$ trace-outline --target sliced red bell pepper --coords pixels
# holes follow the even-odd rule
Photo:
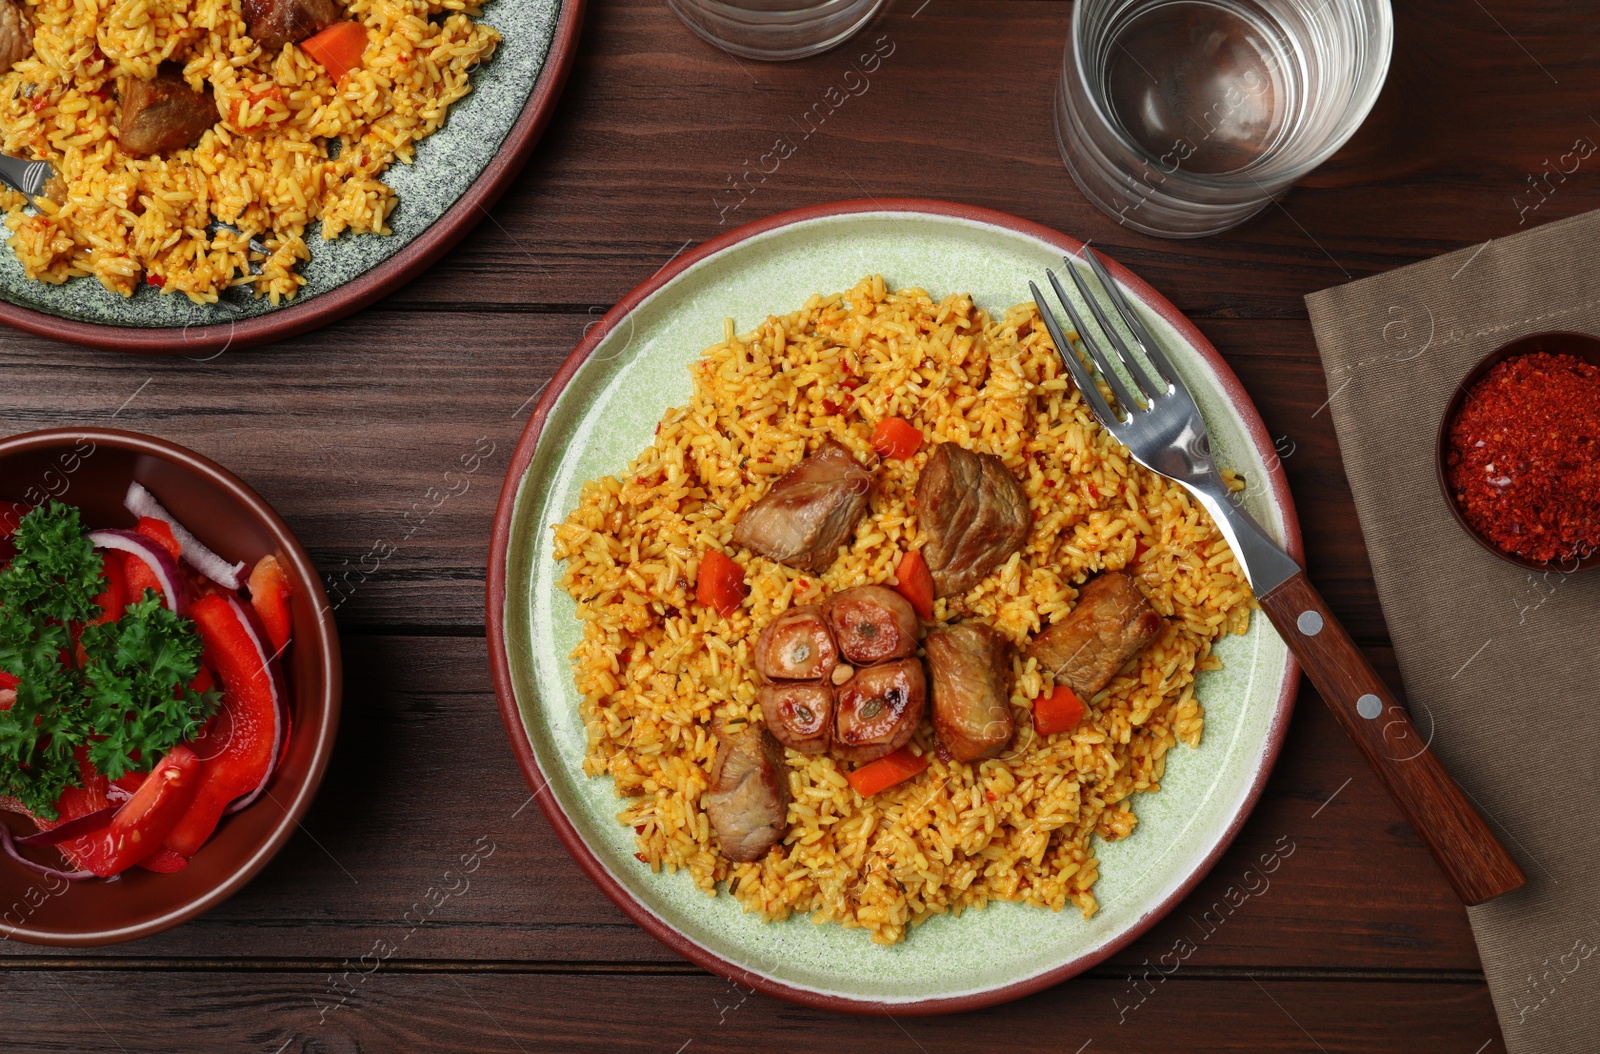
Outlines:
[[[270,771],[278,712],[270,671],[261,663],[259,650],[236,610],[225,597],[213,595],[195,599],[188,610],[202,638],[204,664],[221,680],[224,702],[205,732],[205,743],[219,746],[199,745],[206,753],[192,806],[167,836],[165,846],[189,858],[210,838],[229,803],[255,789]]]
[[[711,608],[726,617],[739,608],[743,600],[750,590],[745,581],[744,570],[738,563],[718,550],[711,549],[702,556],[696,579],[696,599],[700,605]]]
[[[300,43],[301,49],[321,65],[335,82],[340,82],[349,71],[361,66],[369,36],[366,26],[359,22],[336,22]]]
[[[888,459],[905,459],[914,455],[921,447],[924,441],[923,433],[909,422],[899,417],[886,417],[875,427],[871,440],[874,450],[882,457]]]
[[[928,768],[929,760],[926,755],[917,755],[907,746],[876,760],[863,765],[845,776],[848,781],[861,797],[870,797],[918,774]]]
[[[189,862],[187,858],[163,846],[144,859],[138,862],[138,867],[157,873],[173,873],[187,866]]]
[[[934,586],[930,571],[920,551],[913,550],[905,554],[897,567],[896,576],[896,589],[913,607],[919,617],[925,620],[932,620],[934,613]]]
[[[47,829],[103,808],[110,804],[108,794],[110,783],[89,760],[87,746],[78,746],[74,753],[78,760],[80,769],[79,786],[66,788],[56,802],[58,816],[55,821],[37,821],[42,829]]]
[[[202,764],[198,756],[187,746],[178,744],[157,764],[130,799],[121,807],[105,830],[62,844],[64,850],[80,841],[88,841],[88,851],[82,854],[73,851],[80,864],[102,878],[117,874],[150,856],[162,847],[162,842],[188,810],[197,790]]]
[[[288,576],[275,556],[267,555],[258,560],[251,572],[248,583],[250,601],[266,630],[274,653],[281,653],[289,642],[291,631],[291,614],[289,606],[291,588]]]
[[[102,573],[106,587],[94,602],[101,610],[101,614],[92,619],[91,623],[105,623],[118,621],[122,616],[127,602],[124,566],[121,552],[107,551],[101,554],[103,561]],[[74,644],[79,640],[83,627],[75,623],[71,628]],[[79,644],[76,649],[77,660],[80,667],[86,662],[86,654]]]
[[[136,526],[136,532],[152,540],[162,547],[177,562],[181,557],[181,545],[176,539],[169,524],[164,521],[150,517],[141,517]]]
[[[147,563],[142,559],[135,558],[123,560],[125,590],[127,602],[132,603],[143,599],[146,589],[151,590],[159,597],[164,597],[165,593],[163,587]]]
[[[1041,735],[1050,735],[1075,729],[1081,724],[1086,712],[1084,704],[1069,686],[1060,685],[1055,687],[1052,693],[1036,700],[1033,707],[1033,719],[1036,732]]]

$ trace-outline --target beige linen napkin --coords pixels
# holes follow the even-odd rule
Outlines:
[[[1528,876],[1526,888],[1470,909],[1469,915],[1508,1048],[1514,1054],[1594,1054],[1600,1047],[1600,760],[1600,571],[1571,575],[1528,573],[1483,551],[1450,517],[1435,480],[1436,429],[1453,389],[1482,356],[1506,341],[1546,329],[1600,333],[1600,212],[1592,212],[1306,297],[1328,383],[1331,412],[1414,721],[1452,774],[1469,793]]]

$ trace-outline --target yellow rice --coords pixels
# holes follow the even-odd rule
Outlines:
[[[416,142],[443,125],[450,105],[470,91],[470,71],[491,54],[500,38],[494,29],[473,20],[481,0],[348,0],[346,17],[364,23],[370,36],[363,63],[339,84],[295,44],[267,56],[249,39],[238,0],[26,0],[34,31],[34,53],[0,77],[0,149],[11,155],[49,160],[66,182],[65,198],[30,215],[22,194],[0,189],[10,245],[29,278],[52,284],[91,274],[113,292],[129,297],[141,280],[205,304],[230,286],[248,286],[275,304],[294,295],[305,280],[295,269],[311,255],[304,238],[308,226],[320,219],[323,240],[347,231],[389,234],[387,219],[397,203],[395,192],[378,178],[394,160],[411,163]],[[115,135],[119,85],[131,77],[150,78],[163,60],[179,61],[192,88],[209,82],[223,118],[193,146],[167,156],[138,159],[122,153]],[[249,273],[251,235],[269,248],[258,275]],[[213,217],[240,229],[208,238],[204,229]]]
[[[1009,899],[1060,911],[1069,902],[1091,916],[1098,865],[1091,837],[1120,840],[1137,824],[1132,795],[1159,790],[1169,747],[1199,744],[1204,718],[1192,684],[1196,671],[1219,666],[1210,647],[1224,632],[1244,633],[1254,600],[1226,542],[1185,490],[1140,467],[1093,421],[1029,303],[994,321],[962,294],[936,302],[920,288],[891,294],[876,275],[844,294],[811,297],[801,309],[736,337],[733,324],[693,367],[691,401],[663,416],[654,442],[621,475],[586,482],[577,508],[555,530],[556,554],[567,561],[564,585],[577,602],[584,638],[572,657],[588,739],[585,772],[611,776],[626,805],[618,819],[636,830],[639,857],[655,870],[685,869],[712,896],[722,883],[749,909],[775,921],[796,912],[869,931],[874,942],[893,943],[929,916]],[[1093,699],[1080,729],[1042,739],[1032,733],[1031,703],[1054,686],[1031,659],[1018,659],[1012,704],[1019,732],[1006,757],[969,765],[941,760],[926,722],[913,745],[933,760],[923,775],[865,800],[846,783],[847,764],[786,751],[792,797],[787,837],[759,863],[732,864],[720,855],[701,802],[715,750],[713,717],[760,721],[751,651],[760,629],[787,607],[862,583],[891,583],[901,555],[924,544],[910,496],[933,444],[945,440],[1000,457],[1025,486],[1035,516],[1027,547],[965,596],[937,601],[936,620],[983,617],[1019,644],[1073,607],[1078,586],[1099,570],[1129,568],[1168,623],[1167,631]],[[843,555],[820,578],[773,563],[730,544],[735,521],[775,480],[831,435],[876,469],[879,490]],[[699,555],[715,547],[742,564],[752,593],[740,610],[725,618],[693,602]],[[878,463],[869,443],[874,424],[889,414],[907,418],[928,438],[915,458]]]

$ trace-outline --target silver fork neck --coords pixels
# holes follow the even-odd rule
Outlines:
[[[1221,478],[1213,473],[1209,479],[1197,483],[1184,480],[1179,480],[1204,506],[1231,547],[1257,598],[1267,595],[1301,571],[1300,567],[1271,539],[1254,519],[1239,506]]]

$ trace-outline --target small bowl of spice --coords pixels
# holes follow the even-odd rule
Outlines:
[[[1459,383],[1440,424],[1437,446],[1438,479],[1448,507],[1464,529],[1490,552],[1525,569],[1566,573],[1600,568],[1600,338],[1582,333],[1554,332],[1525,336],[1491,352]]]

